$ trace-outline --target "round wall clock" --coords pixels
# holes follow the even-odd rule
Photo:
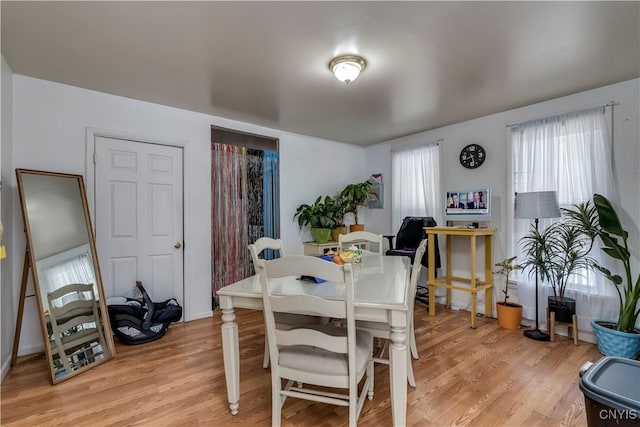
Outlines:
[[[459,159],[462,166],[469,169],[473,169],[477,168],[482,165],[486,158],[486,153],[483,147],[477,144],[469,144],[461,150]]]

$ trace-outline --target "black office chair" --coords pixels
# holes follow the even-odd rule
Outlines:
[[[438,226],[433,217],[405,217],[401,226],[396,236],[390,235],[385,235],[389,243],[389,248],[386,252],[386,255],[397,256],[408,256],[411,260],[411,264],[413,264],[416,250],[422,240],[428,237],[423,227],[429,227]],[[428,303],[428,288],[419,284],[416,299],[426,304]],[[435,268],[441,268],[441,263],[437,236],[435,242]],[[428,261],[428,246],[422,259],[421,263],[424,267],[429,268]],[[395,246],[392,242],[395,236]],[[434,274],[437,276],[437,269]]]

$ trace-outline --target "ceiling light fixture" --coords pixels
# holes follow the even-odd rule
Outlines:
[[[334,74],[336,78],[342,82],[347,83],[355,80],[366,66],[366,61],[361,57],[354,55],[345,55],[333,58],[329,64],[329,68]]]

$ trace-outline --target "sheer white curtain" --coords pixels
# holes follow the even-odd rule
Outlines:
[[[402,223],[403,218],[407,216],[433,216],[440,225],[442,216],[440,186],[439,178],[440,174],[439,169],[440,149],[438,143],[433,143],[418,147],[402,148],[392,152],[392,230],[398,230]]]
[[[596,193],[604,195],[614,202],[618,199],[611,160],[611,145],[605,111],[605,107],[597,107],[519,124],[511,130],[514,192],[557,191],[560,207],[570,207],[574,204],[587,201]],[[572,277],[565,293],[566,297],[575,298],[580,329],[590,329],[589,323],[591,319],[615,319],[617,311],[617,298],[612,284],[596,271],[584,271]],[[529,277],[525,272],[518,276],[518,299],[524,306],[523,316],[532,320],[535,316],[535,287],[534,276]],[[532,221],[514,218],[512,248],[521,260],[521,248],[519,241],[529,228]],[[544,325],[547,295],[552,295],[551,287],[539,282],[539,317]],[[600,249],[596,246],[590,255],[604,261]],[[555,220],[541,219],[539,226],[541,230]]]
[[[44,282],[49,293],[66,285],[75,283],[90,284],[94,284],[94,293],[98,298],[97,284],[90,255],[87,253],[69,259],[57,265],[43,269],[42,272],[43,277],[39,278]],[[69,295],[62,298],[62,304],[65,304],[77,298]],[[43,295],[43,300],[46,301],[46,295]]]

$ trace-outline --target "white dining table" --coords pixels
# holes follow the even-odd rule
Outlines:
[[[408,257],[373,255],[364,256],[361,264],[354,264],[355,315],[357,320],[361,320],[388,323],[391,328],[391,341],[389,349],[390,365],[390,391],[393,426],[404,426],[406,422],[407,384],[407,350],[408,309],[410,304],[409,287],[409,276],[410,266]],[[263,310],[263,303],[261,285],[258,274],[224,287],[217,292],[222,313],[222,339],[223,357],[228,398],[230,410],[233,415],[238,414],[240,395],[238,326],[234,309],[239,308]],[[331,282],[309,283],[292,276],[272,281],[274,294],[289,295],[309,294],[331,299],[344,299],[344,287]]]

